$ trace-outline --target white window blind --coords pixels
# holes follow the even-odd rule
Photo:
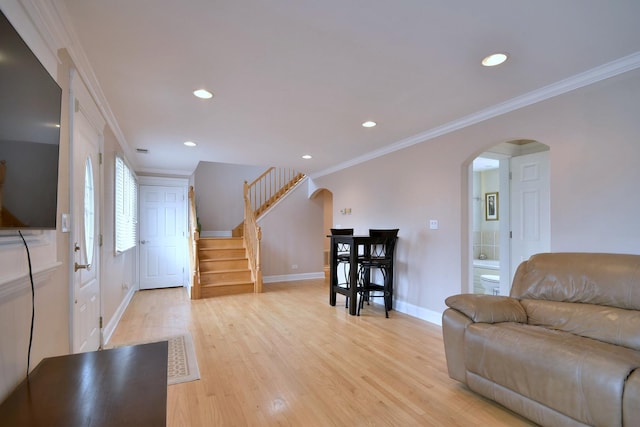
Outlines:
[[[136,246],[137,238],[137,183],[136,176],[127,165],[122,157],[116,155],[115,162],[115,247],[116,252],[123,252]]]

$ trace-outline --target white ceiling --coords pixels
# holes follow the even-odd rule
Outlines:
[[[149,149],[149,154],[135,154],[132,160],[137,171],[191,173],[200,160],[266,166],[288,166],[310,173],[319,173],[421,136],[481,111],[623,57],[640,52],[640,0],[541,0],[537,1],[485,0],[430,1],[426,0],[108,0],[55,0],[57,9],[88,58],[105,98],[97,100],[110,108],[121,131],[115,133],[132,149]],[[495,69],[480,66],[481,58],[496,51],[508,52],[510,60]],[[203,86],[216,94],[209,102],[195,98],[190,92]],[[360,126],[364,120],[375,120],[379,126],[367,130]],[[185,140],[195,141],[199,146],[190,149],[182,145]],[[301,160],[302,154],[312,154],[313,160]]]

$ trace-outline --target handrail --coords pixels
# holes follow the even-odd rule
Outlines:
[[[192,275],[191,299],[200,299],[199,272],[199,259],[198,255],[199,235],[199,229],[195,201],[195,196],[194,187],[190,185],[188,194],[189,200],[189,245],[190,267],[190,271]]]
[[[304,174],[290,168],[279,168],[271,167],[247,186],[246,195],[257,217],[271,206],[285,193],[304,177]]]
[[[258,293],[262,292],[262,271],[261,266],[260,243],[262,236],[261,228],[257,224],[257,218],[299,182],[306,175],[289,168],[279,168],[271,167],[251,183],[244,182],[244,208],[243,235],[245,245],[254,282],[254,291]]]
[[[260,243],[262,236],[261,229],[257,224],[256,216],[250,202],[249,195],[249,185],[245,180],[244,185],[244,209],[243,236],[254,283],[254,292],[258,293],[262,293],[262,276],[260,250]]]

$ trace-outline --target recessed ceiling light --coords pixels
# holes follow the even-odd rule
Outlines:
[[[311,159],[312,157],[311,155],[307,154],[306,154],[301,157],[304,159]]]
[[[377,123],[373,121],[366,121],[362,123],[363,128],[364,127],[369,128],[373,127],[377,125]]]
[[[193,92],[194,95],[202,99],[209,99],[213,97],[213,94],[209,91],[205,89],[198,89]]]
[[[488,67],[496,66],[501,64],[505,62],[508,58],[507,54],[503,53],[495,53],[485,57],[482,61],[482,65]]]
[[[190,147],[195,147],[197,144],[194,142],[190,141],[186,141],[185,143],[184,141],[184,145]]]

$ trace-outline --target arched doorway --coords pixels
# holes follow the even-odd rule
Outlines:
[[[311,198],[320,200],[323,207],[323,236],[327,236],[331,234],[331,229],[333,226],[333,193],[325,188],[315,188],[310,197]],[[323,255],[323,262],[325,279],[328,280],[329,276],[329,261],[330,241],[328,238],[324,238],[322,251]]]

